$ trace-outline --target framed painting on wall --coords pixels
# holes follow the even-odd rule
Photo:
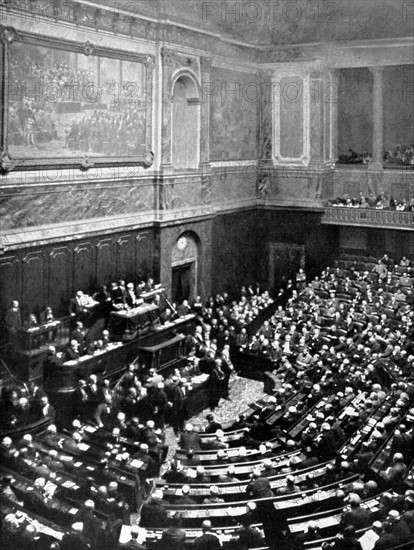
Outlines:
[[[145,54],[138,54],[98,47],[89,42],[79,43],[43,37],[17,32],[13,29],[2,27],[0,31],[3,51],[2,60],[2,102],[4,106],[1,123],[2,170],[34,168],[52,166],[75,166],[86,168],[95,165],[113,165],[117,163],[151,166],[153,157],[151,150],[152,75],[155,58]]]

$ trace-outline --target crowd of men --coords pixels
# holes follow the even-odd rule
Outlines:
[[[357,196],[350,196],[346,194],[341,197],[337,197],[334,199],[330,199],[327,203],[328,206],[335,206],[357,208],[366,208],[383,209],[399,211],[414,211],[414,198],[408,199],[401,196],[398,197],[388,196],[383,191],[380,195],[376,195],[372,192],[366,197],[362,192]]]
[[[254,504],[257,499],[291,495],[346,479],[355,474],[360,478],[336,493],[336,507],[344,506],[337,537],[323,547],[339,550],[345,548],[360,549],[358,530],[368,528],[377,534],[374,550],[384,550],[413,539],[414,531],[414,492],[404,483],[413,458],[414,439],[409,418],[413,411],[414,321],[411,264],[405,257],[397,266],[385,255],[371,270],[328,268],[308,283],[302,269],[295,289],[290,282],[286,305],[279,305],[252,337],[246,330],[247,325],[273,303],[268,294],[252,287],[243,288],[238,299],[233,301],[227,294],[218,295],[204,303],[197,297],[189,307],[196,317],[195,331],[187,339],[188,363],[165,379],[156,372],[131,366],[114,389],[95,375],[80,383],[76,393],[78,418],[74,423],[71,442],[64,444],[74,452],[82,441],[85,423],[92,418],[96,426],[110,434],[117,453],[126,440],[136,442],[134,452],[120,452],[120,460],[140,459],[147,463],[143,480],[157,475],[167,452],[164,437],[166,424],[173,427],[186,458],[182,461],[172,461],[163,475],[167,483],[181,485],[181,496],[172,502],[191,506],[198,503],[191,484],[200,482],[210,489],[201,504],[217,504],[225,502],[220,483],[241,481],[234,465],[249,461],[249,450],[259,449],[263,464],[253,469],[245,491],[250,506],[233,541],[242,548],[253,548],[264,541],[252,524],[262,523],[267,544],[272,548],[303,548],[305,542],[324,538],[317,524],[309,522],[307,530],[292,539],[271,508]],[[206,373],[212,413],[222,398],[228,398],[229,383],[235,369],[235,349],[268,359],[274,383],[274,393],[263,408],[248,418],[242,415],[231,428],[244,430],[236,455],[228,454],[229,444],[221,425],[210,412],[204,432],[215,435],[206,446],[194,425],[184,423],[182,404],[194,376]],[[187,537],[178,513],[171,519],[167,512],[168,500],[158,488],[148,496],[141,509],[141,527],[164,529],[159,548],[183,548]],[[337,454],[346,441],[361,428],[387,396],[392,399],[392,406],[349,462]],[[193,545],[199,549],[217,549],[222,544],[211,520],[203,520],[201,535]],[[216,452],[215,463],[226,465],[226,473],[215,477],[200,462],[197,454],[203,448]],[[391,464],[374,475],[370,467],[373,458],[390,437]],[[275,441],[287,450],[302,450],[301,459],[294,455],[281,471],[272,456]],[[296,471],[330,461],[320,476],[296,477]],[[286,437],[292,427],[303,417],[308,421],[298,439]],[[273,491],[269,478],[280,471],[286,475],[285,483]],[[363,499],[379,496],[379,509],[372,512],[364,506]],[[346,424],[338,425],[339,412],[351,409]],[[333,397],[317,410],[312,408],[326,396]],[[270,414],[279,413],[277,422],[267,423]],[[301,398],[290,405],[291,398],[300,394]],[[359,397],[353,411],[351,405]]]

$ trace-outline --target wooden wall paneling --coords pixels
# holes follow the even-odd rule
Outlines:
[[[19,259],[13,255],[5,256],[0,260],[0,318],[3,318],[7,310],[11,305],[12,300],[17,299],[21,303],[21,284],[20,280],[21,276],[21,265]]]
[[[408,235],[408,241],[407,245],[408,249],[408,254],[412,257],[414,257],[414,233],[412,233]]]
[[[76,293],[77,290],[81,290],[86,293],[92,292],[94,289],[95,267],[95,260],[94,262],[95,251],[93,245],[89,242],[84,242],[76,245],[73,254],[73,293]]]
[[[103,284],[108,285],[116,279],[116,265],[115,244],[113,238],[107,238],[99,241],[96,246],[96,270],[95,287],[99,286]]]
[[[136,268],[137,278],[140,280],[145,280],[152,275],[152,256],[151,252],[152,248],[151,243],[151,237],[150,233],[140,233],[136,238]]]
[[[73,273],[71,264],[72,258],[70,246],[54,247],[49,253],[48,288],[47,301],[44,305],[50,305],[55,313],[67,314],[67,306],[68,300],[74,293],[72,273]]]
[[[136,274],[136,251],[134,245],[134,239],[133,235],[122,235],[116,240],[117,277],[126,281],[127,282],[136,282],[137,275]]]
[[[22,264],[22,302],[21,307],[23,320],[27,318],[28,314],[32,313],[39,315],[41,309],[44,308],[46,291],[45,286],[45,278],[44,255],[42,250],[29,252],[23,257]]]

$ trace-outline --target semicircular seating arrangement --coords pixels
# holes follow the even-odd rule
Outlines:
[[[358,269],[353,258],[340,260],[300,290],[291,290],[280,303],[277,299],[249,331],[247,345],[233,347],[231,360],[239,376],[252,373],[252,378],[263,381],[266,390],[256,402],[246,403],[242,414],[222,424],[210,418],[212,429],[189,422],[180,434],[171,457],[165,437],[166,431],[157,428],[152,420],[137,425],[122,413],[114,422],[102,426],[77,420],[69,431],[40,423],[37,429],[1,441],[1,472],[3,476],[0,504],[6,521],[7,540],[13,540],[16,516],[27,529],[36,528],[40,545],[59,540],[64,549],[67,540],[82,540],[87,548],[116,548],[126,533],[135,536],[135,523],[139,525],[137,535],[147,549],[165,548],[171,533],[185,532],[185,540],[177,543],[177,548],[196,548],[203,537],[228,548],[305,550],[353,548],[409,550],[414,544],[414,406],[414,373],[412,277],[407,284],[411,270],[389,266],[386,279],[379,282],[372,259],[358,259]],[[196,344],[190,355],[198,362],[204,358]]]

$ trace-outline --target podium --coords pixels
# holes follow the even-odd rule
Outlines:
[[[126,342],[133,340],[140,337],[146,333],[150,332],[155,324],[160,323],[160,314],[159,309],[156,305],[145,303],[130,310],[111,311],[108,327],[111,339]]]
[[[146,368],[154,368],[157,372],[162,374],[164,377],[168,376],[175,366],[180,361],[184,354],[184,342],[186,338],[185,336],[180,334],[158,344],[150,346],[140,346],[138,349],[141,362],[145,365]]]

